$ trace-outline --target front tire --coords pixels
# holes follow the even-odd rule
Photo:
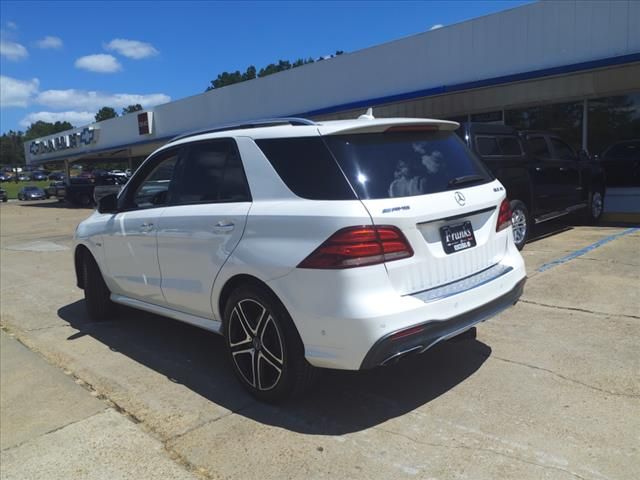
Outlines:
[[[83,272],[85,304],[90,318],[95,321],[102,321],[111,318],[115,313],[115,305],[110,298],[111,293],[108,288],[105,282],[98,266],[94,258],[88,251],[85,251],[83,261]]]
[[[224,313],[224,332],[229,358],[235,373],[242,384],[253,396],[262,401],[270,403],[277,403],[304,392],[313,381],[314,369],[305,359],[303,344],[292,320],[285,308],[269,290],[259,285],[248,285],[239,288],[232,293],[227,301]]]
[[[512,200],[510,204],[512,212],[512,226],[515,246],[520,250],[522,250],[530,234],[530,219],[528,210],[525,204],[519,200]]]

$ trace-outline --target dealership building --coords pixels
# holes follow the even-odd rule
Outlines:
[[[552,130],[577,147],[597,156],[617,141],[640,138],[640,2],[636,0],[600,1],[564,1],[539,2],[429,31],[264,77],[216,89],[139,112],[89,125],[26,143],[25,150],[28,164],[40,164],[63,161],[67,168],[74,162],[126,160],[135,166],[145,156],[177,135],[230,123],[277,117],[304,117],[316,120],[355,118],[371,106],[376,117],[425,117],[506,124],[519,128]]]

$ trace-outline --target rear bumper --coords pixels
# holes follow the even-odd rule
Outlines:
[[[526,280],[524,277],[510,291],[488,303],[472,310],[445,320],[431,321],[416,325],[411,328],[415,333],[397,338],[398,332],[392,332],[379,339],[367,353],[360,368],[366,369],[389,364],[408,354],[421,353],[443,340],[451,338],[492,317],[516,303],[522,294]]]

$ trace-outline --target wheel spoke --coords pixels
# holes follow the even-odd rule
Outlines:
[[[261,334],[260,341],[261,339],[262,349],[268,361],[276,366],[282,367],[284,362],[283,355],[283,347],[279,332],[270,314],[265,322],[265,326]],[[279,343],[273,346],[269,345],[269,342],[265,341],[265,332],[270,324],[273,332],[272,340],[273,339]],[[280,353],[279,356],[272,348],[276,346]]]
[[[244,338],[237,342],[231,342],[232,335],[229,335],[229,345],[232,349],[237,346],[250,342],[252,338],[250,334],[250,329],[247,323],[243,313],[241,313],[241,308],[237,307],[233,309],[231,316],[229,328],[231,329],[236,326],[232,324],[236,318],[238,323],[244,333]]]
[[[258,374],[258,388],[262,390],[268,390],[274,387],[278,382],[282,373],[282,367],[277,365],[270,361],[268,357],[264,355],[264,349],[256,355],[256,366]],[[263,374],[266,368],[270,368],[276,373],[275,378],[271,381],[269,385],[265,385],[265,383],[263,380]]]
[[[253,348],[247,348],[249,349],[240,350],[232,353],[233,358],[235,363],[238,370],[247,382],[252,386],[256,387],[256,368],[257,356]],[[247,362],[241,362],[239,357],[250,355],[249,363],[248,361],[249,368],[247,368]]]

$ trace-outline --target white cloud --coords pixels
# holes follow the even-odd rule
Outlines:
[[[39,48],[44,49],[57,49],[62,48],[63,44],[62,40],[58,37],[52,36],[45,36],[43,39],[39,40],[36,44]]]
[[[18,28],[17,24],[16,23],[12,21],[8,21],[6,24],[9,29],[13,30],[17,30]]]
[[[115,108],[122,108],[134,104],[140,104],[146,108],[169,102],[171,98],[165,94],[157,93],[145,95],[124,93],[115,93],[115,94],[100,92],[69,89],[67,90],[49,90],[41,92],[35,99],[37,103],[53,109],[62,108],[68,108],[95,111],[104,106],[109,106]]]
[[[82,69],[94,72],[103,73],[114,73],[121,70],[123,68],[114,56],[107,54],[95,54],[78,58],[75,63],[76,68]]]
[[[140,59],[158,55],[159,51],[149,43],[147,43],[135,40],[121,39],[114,39],[104,46],[108,50],[115,51],[123,56],[134,59]]]
[[[76,126],[86,125],[95,121],[95,113],[90,112],[76,111],[52,112],[42,111],[28,114],[19,122],[22,127],[28,127],[33,123],[40,121],[54,123],[58,121],[62,122],[67,121],[73,125]]]
[[[28,52],[26,48],[22,45],[18,43],[10,41],[4,40],[0,40],[0,55],[4,56],[10,60],[14,60],[14,61],[23,59],[28,56]]]
[[[25,81],[5,76],[0,76],[0,105],[2,108],[11,107],[26,107],[34,95],[37,94],[39,86],[39,80],[35,78]]]
[[[434,30],[444,27],[444,25],[442,24],[435,24],[429,29],[430,31]]]

